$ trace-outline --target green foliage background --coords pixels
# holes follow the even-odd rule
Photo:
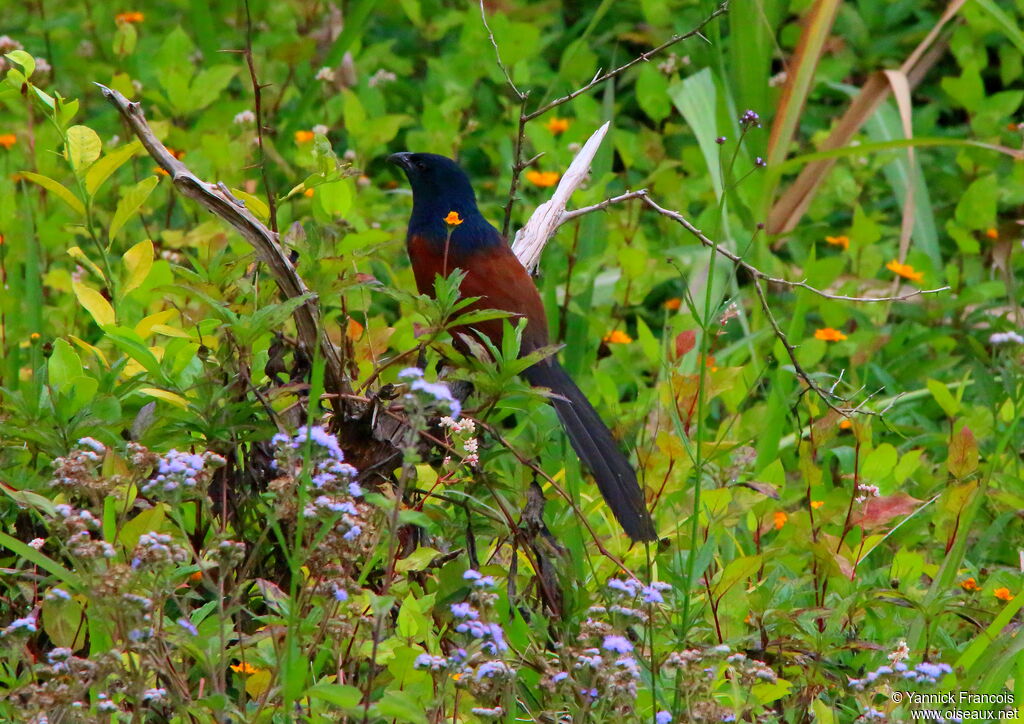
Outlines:
[[[1022,406],[1021,335],[1021,124],[1024,3],[968,0],[941,30],[906,117],[890,95],[840,149],[819,152],[854,96],[877,70],[898,68],[941,19],[944,4],[880,0],[839,2],[833,24],[815,25],[833,2],[740,0],[689,39],[526,123],[523,157],[543,154],[529,170],[561,172],[601,123],[612,127],[573,206],[582,207],[639,188],[764,273],[826,291],[763,282],[770,320],[753,279],[638,199],[567,223],[544,252],[538,281],[563,363],[636,458],[663,544],[631,548],[587,481],[543,398],[514,378],[515,343],[461,373],[477,386],[465,412],[480,421],[480,466],[445,461],[409,437],[384,473],[408,494],[401,506],[389,485],[366,497],[367,539],[335,572],[349,599],[332,603],[311,563],[335,519],[305,525],[283,512],[311,477],[309,445],[297,493],[270,488],[273,434],[321,417],[304,405],[324,384],[319,358],[295,348],[291,311],[241,236],[174,191],[93,84],[98,81],[141,103],[155,133],[199,178],[224,184],[260,218],[274,219],[364,400],[424,353],[429,377],[444,352],[445,306],[417,296],[402,242],[411,197],[386,155],[404,149],[455,155],[472,176],[484,214],[500,227],[514,167],[520,107],[498,65],[478,5],[434,2],[161,2],[129,9],[106,2],[43,3],[5,8],[0,116],[0,512],[4,575],[0,622],[35,621],[0,637],[5,718],[42,721],[44,694],[51,721],[328,721],[557,720],[653,721],[657,711],[686,720],[847,721],[877,711],[897,720],[909,715],[892,690],[969,691],[1024,700],[1021,624]],[[501,58],[532,111],[704,21],[718,5],[679,0],[635,3],[486,3]],[[448,606],[466,599],[505,628],[513,674],[484,688],[469,674],[413,666],[419,654],[445,655],[466,643]],[[227,460],[199,494],[171,499],[141,494],[156,458],[133,460],[128,439],[152,451],[212,451]],[[629,636],[639,665],[636,696],[613,692],[610,675],[573,671],[568,688],[550,679],[597,634]],[[775,203],[811,160],[837,159],[791,232],[763,228]],[[644,621],[613,616],[609,577],[669,583],[664,603],[643,601]],[[848,683],[878,669],[903,639],[914,662],[947,662],[953,671],[933,683],[884,674],[861,688]],[[76,555],[54,505],[93,511],[112,558]],[[106,450],[76,487],[53,485],[54,463],[89,435]],[[142,574],[130,565],[140,535],[168,534],[185,556]],[[117,606],[125,594],[150,596],[153,642],[132,641]],[[549,498],[544,520],[558,545],[516,527],[533,479]],[[512,213],[513,230],[551,193],[524,176]],[[44,660],[55,645],[95,667],[67,681]],[[482,600],[460,576],[472,565],[499,579],[494,599]],[[261,88],[263,154],[257,141],[247,44]],[[765,663],[775,678],[748,682],[751,673],[717,645]],[[801,379],[780,334],[810,378],[850,415],[848,423]],[[428,431],[429,399],[404,399],[415,431]],[[700,667],[665,667],[682,650],[704,651]],[[788,101],[783,89],[807,79],[807,103]],[[919,289],[939,292],[865,304],[835,297],[898,297]],[[540,592],[553,580],[563,593],[557,612]],[[242,543],[243,559],[213,553],[228,541]],[[822,48],[820,60],[797,53],[799,39]],[[903,279],[886,266],[898,258],[913,268]],[[747,108],[760,113],[761,127],[739,123]],[[788,119],[793,137],[769,143]],[[841,332],[838,342],[815,337],[823,328]],[[152,688],[166,690],[159,705],[144,699]]]

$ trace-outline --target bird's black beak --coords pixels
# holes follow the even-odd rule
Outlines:
[[[409,152],[401,152],[390,155],[387,159],[388,162],[398,166],[404,170],[409,171],[411,167],[411,158],[412,154]]]

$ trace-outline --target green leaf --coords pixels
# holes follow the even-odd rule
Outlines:
[[[945,384],[933,379],[928,379],[926,383],[928,389],[936,401],[948,417],[952,419],[957,415],[960,409],[960,404],[951,394]]]
[[[637,101],[643,111],[655,122],[661,122],[670,115],[671,105],[668,94],[669,83],[665,75],[652,63],[643,64],[637,78],[636,87],[636,93]]]
[[[407,692],[400,690],[388,690],[384,694],[382,699],[376,703],[374,707],[379,714],[387,718],[410,724],[428,724],[423,704]]]
[[[349,178],[322,184],[316,187],[314,200],[329,217],[343,217],[351,209],[354,195]]]
[[[81,200],[68,189],[59,182],[51,178],[32,172],[22,171],[21,176],[52,192],[81,216],[85,216],[85,207]]]
[[[135,154],[142,146],[141,141],[135,140],[108,153],[94,163],[87,172],[85,178],[85,185],[88,195],[93,196],[109,177]]]
[[[53,351],[47,363],[49,384],[58,390],[69,390],[71,381],[83,375],[83,367],[79,356],[72,346],[61,337],[54,341]]]
[[[102,143],[97,133],[86,125],[76,125],[67,130],[66,155],[76,173],[80,175],[101,155]]]
[[[877,481],[888,477],[895,469],[898,459],[898,453],[895,447],[888,443],[883,443],[869,453],[866,457],[861,469],[862,477],[870,481]]]
[[[147,239],[134,245],[124,254],[122,261],[125,272],[125,276],[121,291],[124,296],[143,284],[149,273],[153,264],[154,249],[151,241]]]
[[[985,229],[995,226],[999,185],[997,178],[993,173],[976,179],[972,182],[962,194],[956,208],[955,217],[957,222],[968,229],[977,230]]]
[[[126,190],[119,201],[108,232],[109,237],[112,241],[124,225],[139,209],[159,182],[158,177],[154,175],[146,178]]]
[[[316,698],[343,709],[352,709],[358,706],[362,699],[362,692],[354,686],[325,682],[320,682],[306,690],[305,695],[312,698]]]
[[[35,69],[36,65],[35,61],[32,55],[23,50],[13,50],[5,55],[6,58],[22,66],[26,78],[31,77]]]
[[[42,627],[55,646],[77,650],[84,646],[87,632],[84,619],[84,607],[80,601],[75,599],[67,600],[54,599],[42,601]]]
[[[225,64],[221,64],[202,71],[193,79],[190,85],[188,103],[190,111],[201,110],[219,98],[234,76],[239,70],[238,66]]]

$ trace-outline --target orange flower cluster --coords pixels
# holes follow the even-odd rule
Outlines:
[[[125,12],[115,15],[115,22],[118,24],[134,24],[143,22],[145,18],[144,13],[136,11],[132,11],[130,12]]]
[[[230,666],[231,670],[240,673],[248,675],[257,673],[261,670],[246,662],[242,662],[239,664]]]
[[[568,118],[553,117],[544,125],[553,135],[559,135],[569,129],[571,121]]]
[[[313,140],[315,136],[314,132],[310,130],[299,130],[294,133],[295,142],[299,144],[304,144]]]
[[[968,578],[960,582],[960,586],[964,591],[972,592],[981,590],[981,588],[974,577],[968,577]]]
[[[559,181],[560,175],[558,172],[550,171],[543,171],[531,170],[526,173],[526,180],[538,187],[549,187],[553,186]]]
[[[990,228],[985,231],[986,237],[992,240],[998,240],[999,236],[998,230],[995,228]]]
[[[462,224],[463,220],[460,216],[457,211],[451,210],[444,219],[445,223],[450,226],[457,226]]]
[[[682,303],[680,298],[676,297],[667,300],[663,303],[663,307],[667,310],[671,311],[675,311],[680,309]]]
[[[0,145],[9,150],[16,142],[16,136],[10,132],[6,134],[0,134]]]
[[[828,342],[836,342],[846,340],[847,336],[838,330],[831,328],[823,328],[816,330],[814,335],[815,339],[822,340]]]
[[[778,511],[773,514],[774,524],[774,528],[780,531],[787,521],[789,516],[786,512],[782,511]]]
[[[839,236],[826,236],[825,239],[827,243],[831,245],[840,246],[844,251],[849,249],[850,243],[850,239],[844,235]]]
[[[610,344],[630,344],[633,340],[628,334],[620,330],[613,330],[606,335],[603,339],[604,342]]]
[[[886,264],[886,268],[903,278],[907,279],[911,281],[918,282],[923,279],[924,273],[917,271],[910,265],[901,263],[896,260],[893,260]]]
[[[1004,587],[1000,587],[993,591],[993,595],[1000,600],[1005,601],[1011,601],[1014,597],[1008,588]]]

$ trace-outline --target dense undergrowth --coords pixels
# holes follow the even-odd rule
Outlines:
[[[799,721],[909,720],[911,709],[936,709],[942,719],[1024,711],[1022,409],[1021,271],[1023,3],[922,2],[737,0],[694,35],[565,101],[564,96],[708,19],[718,6],[709,2],[485,3],[486,20],[522,105],[500,67],[478,5],[434,2],[160,2],[131,10],[100,0],[81,4],[23,3],[5,9],[0,71],[0,566],[0,719],[25,722],[209,721]],[[562,361],[635,459],[662,542],[630,547],[581,469],[545,399],[517,378],[517,336],[437,377],[440,359],[457,357],[444,330],[460,312],[452,280],[438,282],[438,302],[417,295],[402,241],[411,198],[385,156],[401,148],[455,155],[472,175],[483,212],[501,227],[517,161],[543,154],[522,171],[510,219],[514,231],[544,199],[583,143],[607,120],[612,126],[573,208],[643,189],[647,194],[571,220],[546,248],[538,280]],[[176,191],[93,82],[140,102],[155,134],[196,176],[216,184],[279,234],[312,296],[287,300],[243,237]],[[292,314],[311,298],[343,364],[344,389],[332,388],[319,347],[304,343]]]

